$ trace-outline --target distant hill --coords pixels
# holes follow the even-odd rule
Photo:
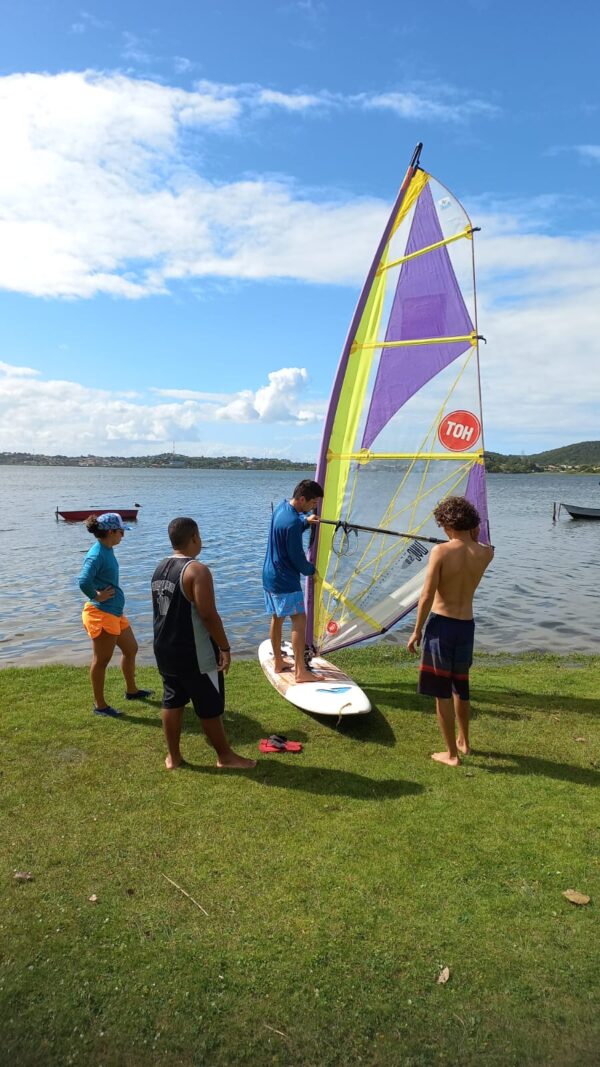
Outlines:
[[[0,465],[73,466],[84,467],[143,467],[211,469],[261,470],[276,469],[280,470],[299,469],[313,472],[316,464],[303,461],[240,456],[202,457],[170,453],[133,457],[66,456],[62,455],[48,456],[23,452],[5,453],[0,453]],[[485,452],[486,470],[490,473],[533,473],[547,471],[600,472],[600,441],[587,441],[529,455],[504,454],[493,452]]]
[[[109,457],[89,455],[83,456],[41,455],[24,452],[6,453],[0,453],[0,465],[63,466],[92,467],[174,468],[207,469],[265,470],[274,469],[280,470],[299,469],[314,472],[315,463],[283,459],[259,458],[252,458],[240,456],[202,457],[195,456],[191,457],[180,454],[166,453],[155,455],[128,457],[113,456]]]
[[[547,451],[528,457],[538,462],[553,464],[600,464],[600,441],[587,441]]]
[[[600,472],[600,441],[586,441],[529,455],[517,455],[486,452],[486,468],[490,473],[499,472],[530,472],[554,470],[573,470],[579,472]]]

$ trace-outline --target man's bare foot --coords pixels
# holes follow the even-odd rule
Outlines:
[[[167,770],[172,770],[179,769],[185,762],[181,756],[180,756],[178,760],[174,760],[169,754],[165,759],[165,765]]]
[[[273,668],[274,673],[280,673],[292,670],[294,665],[293,666],[293,661],[284,659],[280,661],[275,660]]]
[[[301,671],[296,673],[294,678],[295,684],[297,684],[324,681],[326,680],[324,675],[309,671]]]
[[[444,751],[433,753],[431,757],[434,761],[450,766],[455,767],[459,766],[460,762],[458,755],[452,757],[448,751]]]
[[[457,748],[459,752],[463,755],[467,755],[471,754],[471,749],[469,745],[465,741],[461,739],[457,739]]]
[[[250,770],[256,767],[257,761],[240,756],[232,751],[229,755],[220,758],[217,763],[217,767],[224,769],[233,769]]]

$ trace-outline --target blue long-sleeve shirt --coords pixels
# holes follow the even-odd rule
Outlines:
[[[125,599],[124,594],[119,585],[119,566],[112,548],[107,547],[97,540],[87,553],[78,580],[79,586],[90,602],[96,607],[105,612],[118,616],[123,614]],[[100,603],[96,598],[96,593],[111,586],[115,589],[114,596]]]
[[[301,536],[308,526],[307,518],[298,511],[285,499],[275,509],[272,516],[263,570],[263,587],[270,593],[287,593],[301,590],[300,575],[313,575],[316,567],[306,559]]]

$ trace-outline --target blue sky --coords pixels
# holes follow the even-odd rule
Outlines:
[[[78,4],[24,0],[2,13],[0,41],[0,120],[4,160],[0,175],[0,450],[138,455],[170,450],[209,455],[240,453],[312,460],[317,453],[326,401],[350,318],[374,249],[416,142],[424,141],[423,165],[458,195],[481,230],[477,243],[480,328],[488,339],[482,366],[486,446],[501,451],[528,452],[598,436],[600,232],[600,102],[596,74],[600,16],[589,4],[463,2],[451,5],[433,0],[418,7],[389,2],[296,0]]]

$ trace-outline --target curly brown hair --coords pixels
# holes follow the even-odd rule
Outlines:
[[[459,496],[450,496],[441,501],[433,511],[433,515],[438,525],[446,529],[453,529],[459,531],[470,531],[480,525],[480,515],[476,508],[466,498]]]

